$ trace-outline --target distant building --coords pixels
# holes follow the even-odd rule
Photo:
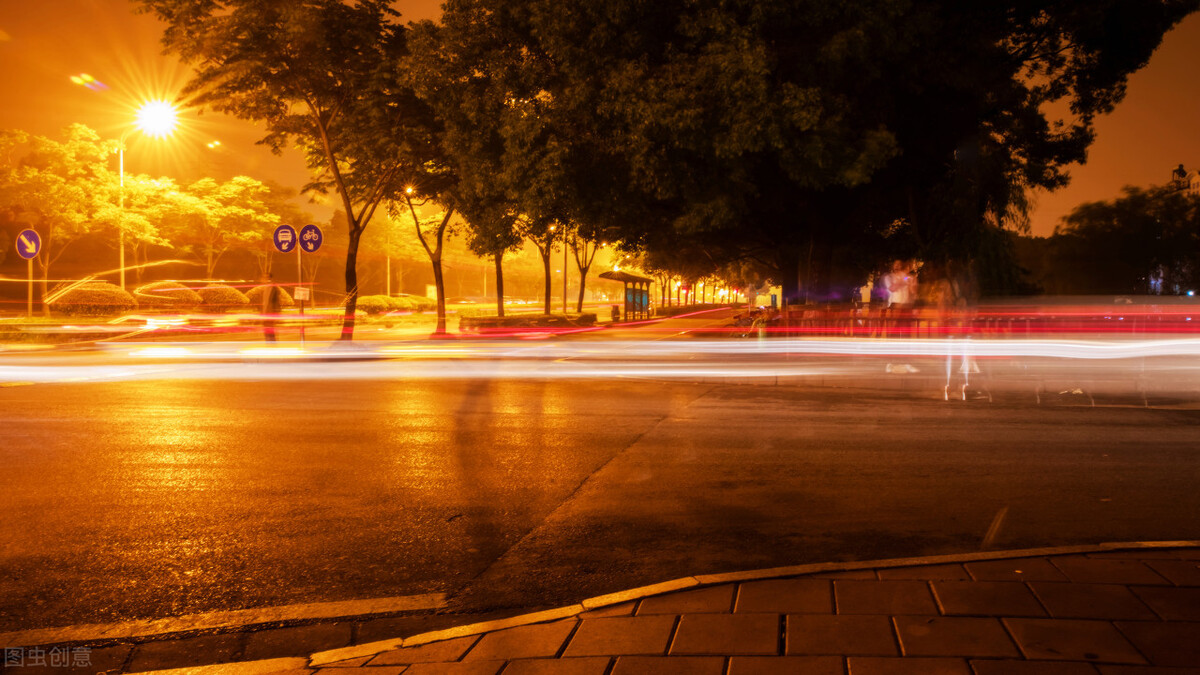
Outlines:
[[[1195,170],[1187,171],[1182,163],[1176,169],[1172,171],[1171,185],[1178,191],[1183,191],[1192,196],[1200,196],[1200,171]]]

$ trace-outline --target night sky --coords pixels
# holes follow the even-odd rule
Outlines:
[[[51,136],[72,122],[82,122],[113,138],[118,137],[141,99],[173,97],[189,75],[174,59],[162,56],[159,41],[162,26],[152,17],[134,15],[129,0],[0,0],[0,69],[4,98],[0,111],[0,128],[16,128]],[[1192,15],[1167,36],[1147,67],[1132,77],[1125,102],[1097,124],[1098,137],[1087,165],[1073,169],[1073,184],[1057,193],[1041,196],[1033,218],[1034,234],[1050,234],[1060,218],[1081,202],[1111,198],[1125,185],[1149,185],[1165,182],[1177,163],[1200,169],[1200,93],[1194,85],[1196,62],[1200,52],[1200,15]],[[166,175],[185,183],[205,175],[226,178],[241,173],[299,188],[309,177],[297,152],[277,157],[254,144],[262,132],[248,123],[212,113],[187,112],[175,137],[161,142],[131,135],[126,167],[130,172]],[[402,0],[394,4],[407,20],[434,18],[439,14],[439,0]],[[72,83],[69,77],[83,73],[93,76],[108,88],[94,91]],[[217,150],[207,148],[212,140],[222,141]]]

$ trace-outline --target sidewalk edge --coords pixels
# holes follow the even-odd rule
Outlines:
[[[355,658],[359,658],[397,649],[511,628],[563,619],[586,611],[680,590],[724,583],[768,579],[787,576],[866,569],[880,569],[1034,557],[1052,556],[1125,550],[1183,548],[1200,547],[1199,540],[1174,541],[1108,542],[1097,544],[938,555],[933,556],[809,564],[726,573],[690,576],[586,599],[575,605],[498,620],[465,625],[449,629],[315,653],[309,658],[309,667],[316,667]]]

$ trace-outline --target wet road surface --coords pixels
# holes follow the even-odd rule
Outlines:
[[[843,559],[866,559],[977,550],[1002,508],[994,549],[1107,541],[1200,538],[1200,411],[1038,406],[1031,401],[950,404],[921,397],[813,389],[617,380],[554,380],[300,379],[288,381],[180,380],[45,384],[0,388],[0,631],[306,602],[446,592],[455,608],[470,610],[563,604],[603,592],[694,574]]]

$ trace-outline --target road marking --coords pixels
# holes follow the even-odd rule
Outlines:
[[[288,621],[343,618],[376,614],[440,609],[446,606],[446,596],[442,593],[427,594],[344,601],[308,603],[238,610],[220,611],[155,619],[138,620],[105,624],[90,624],[0,633],[0,648],[34,646],[70,642],[77,642],[145,637],[187,631],[245,627],[250,625]]]
[[[987,549],[995,542],[1008,510],[1007,504],[998,511],[985,535],[980,547],[981,550]]]

